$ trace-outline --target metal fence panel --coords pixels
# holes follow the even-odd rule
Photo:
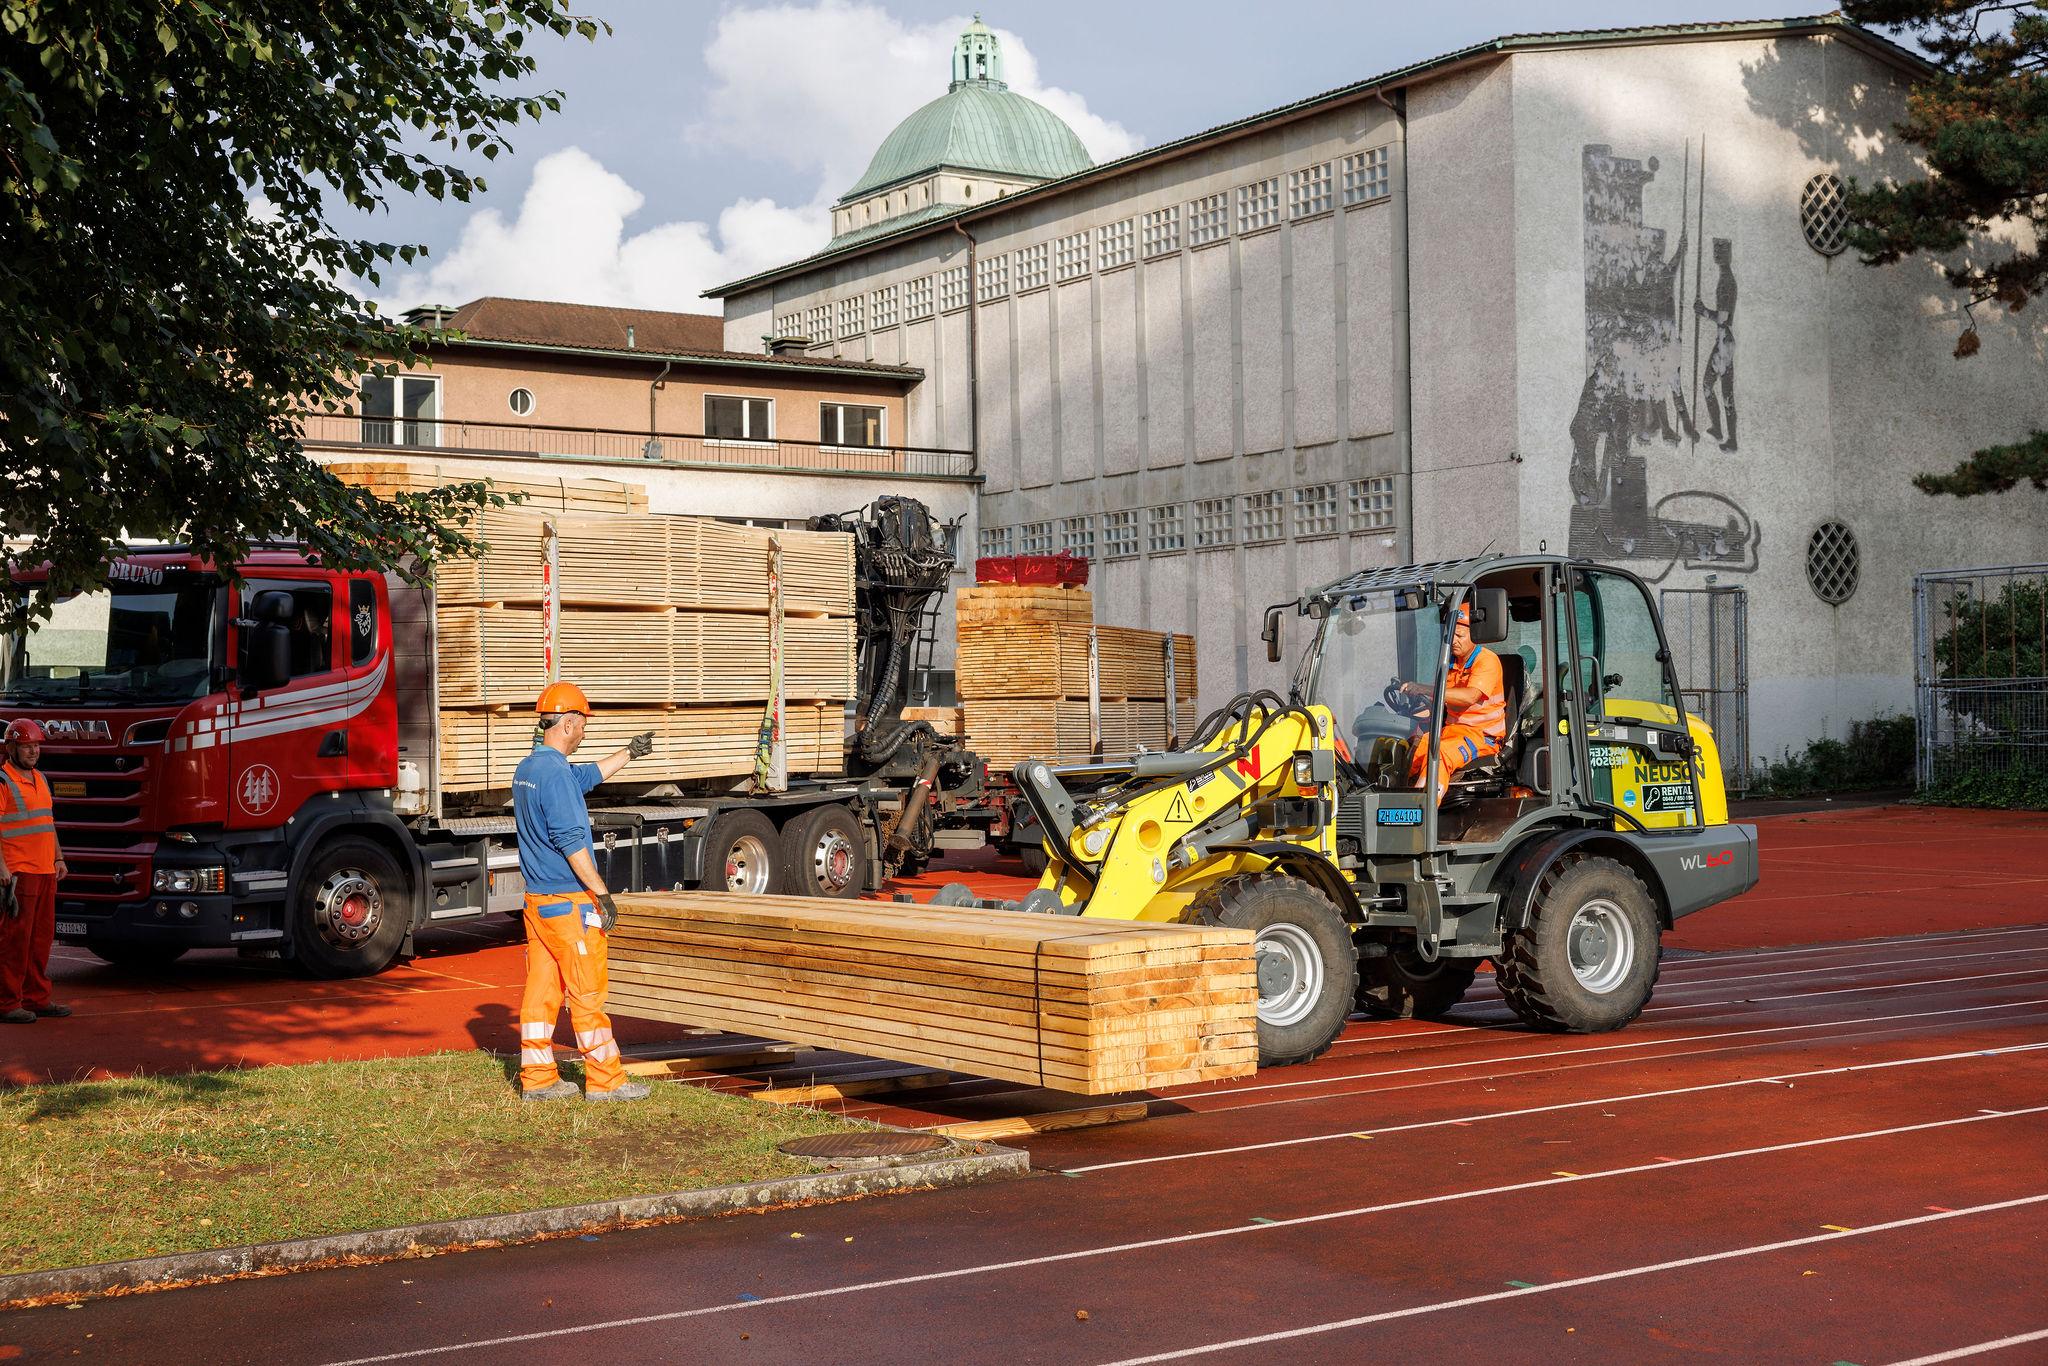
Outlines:
[[[1914,589],[1918,746],[1917,781],[1922,787],[1963,777],[2023,768],[2048,773],[2048,564],[2019,565],[1930,571],[1916,575]]]
[[[1746,630],[1747,591],[1741,587],[1725,586],[1696,589],[1663,589],[1660,595],[1660,605],[1686,710],[1703,718],[1714,733],[1728,789],[1737,793],[1747,789],[1751,776],[1748,695],[1748,652]]]

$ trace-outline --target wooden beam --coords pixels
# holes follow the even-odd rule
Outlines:
[[[922,1070],[882,1077],[866,1077],[803,1086],[787,1087],[776,1086],[749,1093],[749,1098],[770,1103],[794,1105],[809,1104],[917,1089],[926,1089],[946,1085],[954,1079],[954,1073],[937,1070]]]
[[[670,1076],[693,1071],[769,1066],[794,1063],[798,1049],[778,1048],[696,1054],[668,1058],[632,1060],[624,1063],[624,1069],[630,1076]]]
[[[1022,1115],[991,1120],[966,1122],[936,1127],[925,1132],[969,1140],[996,1140],[1027,1137],[1036,1134],[1085,1127],[1092,1127],[1143,1120],[1149,1113],[1149,1104],[1144,1101],[1116,1105]]]

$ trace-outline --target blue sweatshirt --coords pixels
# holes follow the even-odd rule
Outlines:
[[[592,833],[584,795],[603,780],[596,763],[573,763],[552,747],[540,746],[518,764],[512,782],[520,868],[528,893],[548,895],[582,892],[585,888],[568,863],[569,855],[592,848]]]

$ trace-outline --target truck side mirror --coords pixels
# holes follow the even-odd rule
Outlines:
[[[1269,662],[1278,663],[1282,660],[1281,641],[1281,613],[1284,605],[1275,605],[1267,609],[1262,634],[1262,638],[1266,646],[1266,655]]]
[[[292,606],[291,594],[276,590],[267,590],[256,594],[250,605],[249,616],[238,623],[241,628],[236,677],[246,692],[266,691],[283,685],[291,679],[291,637],[288,623]]]
[[[1509,602],[1506,590],[1502,588],[1476,588],[1468,595],[1467,602],[1470,609],[1470,633],[1475,644],[1491,645],[1505,642],[1510,636]]]

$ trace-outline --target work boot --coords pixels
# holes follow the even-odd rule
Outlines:
[[[36,1016],[42,1018],[63,1018],[71,1016],[73,1012],[72,1007],[62,1004],[52,1003],[43,1006],[30,1008]]]
[[[589,1101],[629,1101],[643,1099],[651,1095],[651,1088],[648,1084],[628,1081],[610,1090],[586,1092],[585,1099]]]
[[[15,1024],[35,1023],[38,1017],[34,1011],[18,1007],[0,1014],[0,1022]]]
[[[577,1098],[580,1093],[575,1084],[566,1080],[559,1080],[545,1087],[521,1090],[521,1099],[526,1102],[568,1100]]]

